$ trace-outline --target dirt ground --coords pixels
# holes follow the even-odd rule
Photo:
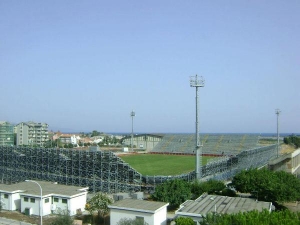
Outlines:
[[[34,224],[40,224],[40,217],[38,216],[28,216],[24,214],[17,211],[10,211],[2,210],[0,213],[0,217],[29,223]],[[109,216],[106,216],[105,220],[101,219],[99,220],[101,221],[97,221],[97,215],[95,215],[94,222],[94,224],[101,225],[105,225],[110,224],[110,220]],[[55,219],[56,215],[49,215],[47,216],[43,216],[43,225],[50,225],[53,220]],[[74,219],[77,219],[75,220],[82,221],[82,225],[86,225],[90,223],[87,221],[85,221],[87,216],[88,215],[83,215],[81,216],[77,216],[79,217]]]
[[[5,217],[3,218],[11,219],[19,221],[21,221],[34,224],[39,224],[40,220],[40,217],[38,216],[28,216],[21,213],[17,211],[10,211],[2,210],[0,213],[0,217]],[[54,217],[55,216],[44,216],[43,219],[43,224],[48,225],[50,224]]]
[[[294,149],[293,147],[289,145],[284,144],[280,146],[280,153],[283,154],[291,153],[295,151],[295,147]]]

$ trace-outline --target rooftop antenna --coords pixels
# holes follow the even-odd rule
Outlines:
[[[279,156],[279,114],[281,113],[280,109],[275,109],[275,114],[277,114],[277,159]]]
[[[132,119],[132,126],[131,139],[131,150],[133,153],[133,119],[135,115],[135,113],[133,110],[130,114],[130,115]]]
[[[196,76],[190,76],[190,87],[196,87],[196,133],[195,131],[196,139],[196,179],[199,180],[201,179],[202,175],[202,146],[204,145],[201,145],[199,130],[198,113],[198,88],[200,87],[204,87],[204,80],[202,76],[199,77],[199,80],[197,74]]]

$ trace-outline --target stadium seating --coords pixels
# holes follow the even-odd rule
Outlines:
[[[200,142],[202,145],[202,154],[223,155],[236,155],[245,150],[254,148],[258,146],[259,136],[250,134],[201,134],[200,138]],[[158,153],[187,154],[195,154],[196,144],[196,139],[195,134],[165,134],[161,141],[157,144],[151,152],[154,153]]]

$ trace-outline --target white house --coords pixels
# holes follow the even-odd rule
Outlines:
[[[74,215],[79,212],[84,210],[86,202],[87,193],[88,187],[82,188],[83,187],[60,185],[55,183],[40,181],[38,183],[42,189],[42,196],[40,187],[36,183],[30,182],[24,182],[8,185],[4,184],[0,184],[0,196],[2,208],[6,210],[18,210],[28,215],[40,215],[40,202],[42,197],[42,205],[41,209],[43,216],[48,215],[52,213],[57,213],[60,209],[63,210],[67,209],[70,213],[70,215]]]
[[[77,141],[78,139],[76,135],[72,134],[61,134],[59,137],[59,138],[62,144],[63,143],[70,143],[74,145],[77,145],[78,142]]]
[[[20,191],[7,188],[2,189],[4,188],[1,187],[4,185],[0,184],[0,202],[2,209],[6,210],[10,210],[12,211],[16,210],[20,210],[21,206],[20,197]]]
[[[147,223],[150,225],[166,225],[167,219],[167,207],[169,203],[150,201],[141,200],[133,199],[123,199],[112,204],[108,206],[110,209],[110,224],[113,225],[117,224],[120,220],[124,218],[131,219],[136,219]]]

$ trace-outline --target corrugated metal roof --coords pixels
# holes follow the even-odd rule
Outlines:
[[[271,206],[272,202],[267,202],[257,201],[254,199],[249,198],[233,197],[214,195],[204,194],[194,201],[189,200],[182,204],[180,209],[176,211],[176,214],[182,215],[186,214],[197,216],[208,215],[206,214],[215,212],[219,213],[224,214],[226,213],[229,214],[248,211],[255,210],[261,211],[265,209],[269,210]]]

